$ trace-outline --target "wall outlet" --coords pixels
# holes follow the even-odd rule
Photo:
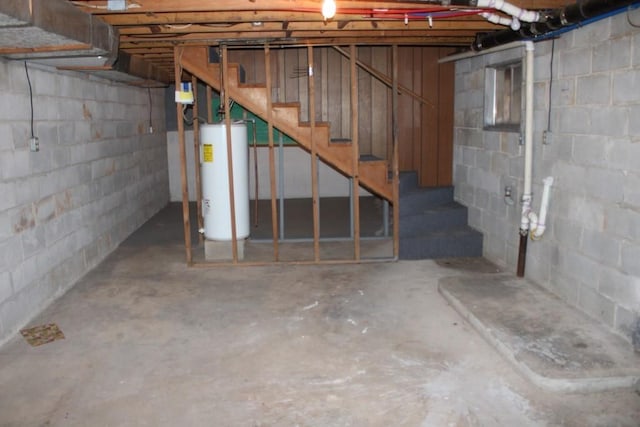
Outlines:
[[[551,144],[552,140],[552,135],[551,131],[547,130],[546,130],[543,132],[542,141],[544,145],[548,145]]]
[[[33,137],[29,139],[29,143],[30,151],[33,152],[38,152],[39,150],[39,141],[38,137]]]

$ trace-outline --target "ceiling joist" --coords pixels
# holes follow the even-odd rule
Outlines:
[[[120,11],[108,10],[108,0],[69,0],[73,5],[99,18],[119,31],[121,52],[146,63],[152,64],[173,79],[173,48],[180,45],[226,45],[234,47],[260,47],[267,43],[276,46],[390,45],[433,46],[469,46],[478,32],[496,31],[505,28],[491,23],[478,15],[479,10],[469,6],[444,6],[438,2],[412,1],[389,1],[337,0],[337,15],[326,21],[321,14],[321,0],[126,0],[126,10]],[[510,0],[512,4],[525,9],[553,9],[566,5],[568,0]]]

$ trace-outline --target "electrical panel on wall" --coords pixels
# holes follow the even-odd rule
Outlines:
[[[194,95],[192,85],[190,82],[183,82],[176,88],[175,95],[175,102],[183,104],[194,104]]]

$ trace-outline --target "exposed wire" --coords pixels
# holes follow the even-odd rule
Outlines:
[[[183,104],[182,109],[182,116],[184,121],[188,126],[192,126],[196,118],[192,117],[193,118],[188,118],[186,114],[187,109],[189,105],[190,104]],[[203,117],[199,116],[198,115],[197,120],[201,123],[205,124],[207,123],[207,119]]]
[[[149,107],[149,131],[152,132],[153,132],[152,116],[153,109],[153,105],[151,92],[151,88],[149,86],[147,89],[148,93]]]
[[[548,101],[548,107],[547,128],[547,132],[551,132],[550,126],[551,124],[551,111],[552,95],[553,73],[554,54],[555,50],[555,39],[552,39],[551,47],[550,64],[550,76],[549,80]]]
[[[31,113],[30,118],[30,122],[31,138],[35,138],[34,127],[34,116],[33,97],[33,93],[32,86],[28,70],[27,62],[25,61],[24,63],[25,71],[29,89],[30,101],[30,109]]]
[[[640,24],[633,23],[630,16],[631,7],[630,5],[627,9],[627,13],[626,14],[629,25],[636,28],[640,28]]]

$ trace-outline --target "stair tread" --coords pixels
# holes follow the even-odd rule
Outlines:
[[[412,240],[433,238],[444,237],[457,237],[462,236],[475,235],[482,236],[482,233],[478,231],[467,225],[468,226],[459,226],[442,230],[438,230],[421,232],[412,235],[403,237],[401,235],[401,240]]]
[[[422,187],[412,188],[404,191],[400,196],[401,197],[405,195],[407,196],[412,195],[425,194],[429,194],[449,192],[453,190],[453,186],[444,186],[440,187]]]
[[[331,125],[327,122],[326,122],[319,121],[315,122],[315,127],[328,127]],[[299,122],[298,126],[299,125],[301,127],[311,127],[311,123],[309,122]]]
[[[258,83],[241,83],[237,85],[239,89],[250,88],[266,89],[266,87],[264,84]]]
[[[370,154],[362,154],[364,155],[360,155],[359,160],[362,162],[368,162],[383,161],[385,160],[381,158]]]
[[[452,210],[461,210],[468,209],[463,205],[454,201],[446,201],[441,203],[430,206],[426,206],[420,209],[413,212],[407,213],[403,216],[407,217],[414,216],[420,216],[426,214],[440,213]]]
[[[300,103],[298,102],[273,102],[272,105],[273,108],[298,108],[300,107]]]

